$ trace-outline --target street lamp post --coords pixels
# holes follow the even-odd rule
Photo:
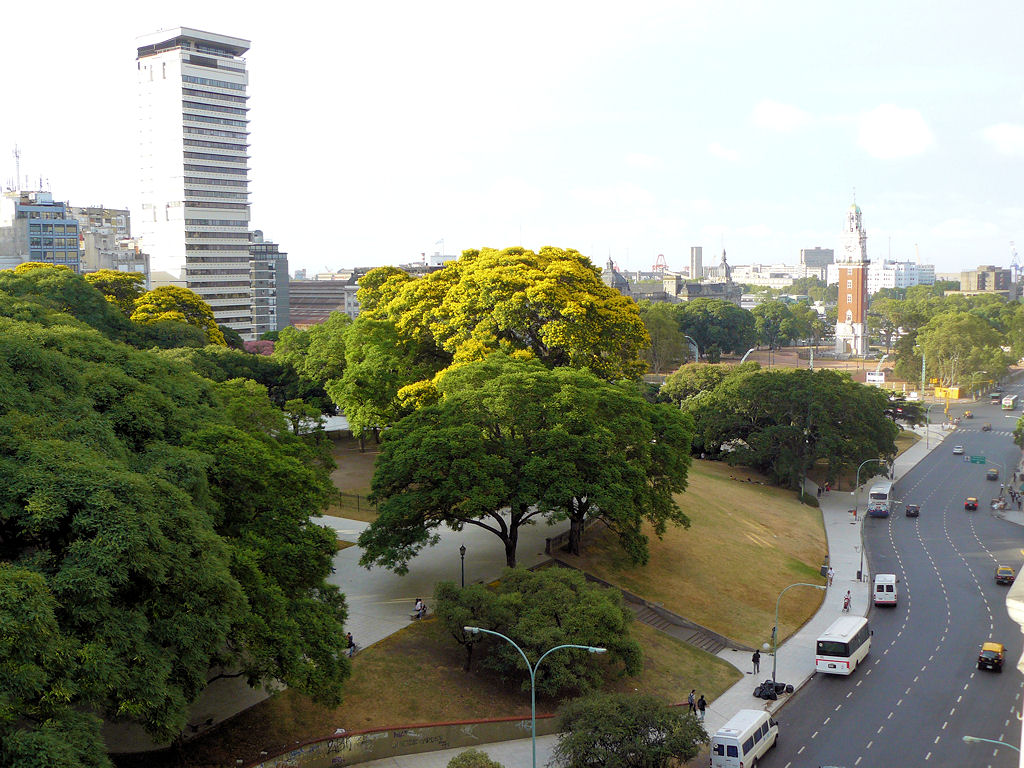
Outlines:
[[[464,567],[465,555],[467,550],[466,546],[462,544],[459,549],[460,556],[461,562],[461,587],[464,588],[465,584],[465,571]]]
[[[1020,753],[1020,749],[1014,745],[1001,741],[978,737],[967,735],[962,736],[962,741],[966,743],[986,742],[1007,747]]]
[[[773,657],[772,674],[772,681],[774,684],[776,680],[777,660],[778,619],[779,611],[779,605],[783,594],[791,588],[799,586],[804,586],[813,588],[824,591],[827,590],[825,586],[807,583],[794,583],[784,588],[780,593],[777,599],[775,617],[775,623],[773,627],[772,638],[772,653]]]
[[[694,353],[694,362],[699,362],[699,347],[696,341],[690,336],[684,334],[684,337],[690,344]]]
[[[930,409],[940,403],[931,403],[926,409],[926,451],[929,447],[930,429]]]
[[[741,365],[745,362],[747,358],[756,348],[750,348],[746,352],[741,359],[739,364]]]
[[[855,496],[855,508],[854,512],[855,520],[858,516],[859,506],[859,473],[865,464],[875,461],[887,464],[886,460],[878,458],[874,458],[866,460],[860,464],[856,473],[855,486],[853,493]],[[863,519],[861,522],[860,567],[858,573],[858,581],[862,580],[863,568],[864,549],[863,526]]]
[[[530,674],[531,684],[531,729],[532,751],[532,766],[536,768],[536,738],[535,721],[536,717],[535,696],[535,683],[536,671],[546,656],[557,650],[567,648],[573,648],[585,650],[591,653],[606,653],[606,648],[571,644],[565,644],[556,646],[543,653],[535,665],[531,665],[524,651],[510,638],[501,633],[477,627],[465,626],[464,631],[474,634],[483,633],[500,637],[509,643],[518,651],[525,661]]]

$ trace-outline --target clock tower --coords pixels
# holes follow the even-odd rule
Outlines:
[[[835,259],[838,269],[838,311],[835,335],[835,354],[850,354],[862,356],[868,353],[867,320],[867,269],[869,262],[866,250],[867,235],[862,226],[861,209],[854,203],[848,211]]]

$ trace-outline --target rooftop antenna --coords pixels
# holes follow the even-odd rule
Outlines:
[[[16,144],[13,151],[16,164],[15,191],[20,191],[20,157],[21,155],[20,150]]]

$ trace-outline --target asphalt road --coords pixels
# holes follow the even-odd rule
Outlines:
[[[779,712],[780,744],[759,764],[764,768],[797,768],[822,765],[866,768],[895,766],[989,766],[999,768],[1019,765],[1016,751],[989,744],[963,743],[963,734],[1020,745],[1021,679],[1014,666],[1023,649],[1019,627],[1008,618],[1004,604],[1007,587],[994,584],[993,572],[997,563],[1021,568],[1024,529],[992,516],[988,502],[998,494],[999,483],[985,480],[985,471],[999,461],[1011,473],[1020,455],[1011,434],[1020,410],[1005,414],[998,407],[985,404],[970,408],[976,414],[896,484],[895,497],[921,506],[920,518],[905,518],[900,504],[892,517],[867,519],[864,533],[870,573],[893,572],[899,579],[899,602],[896,608],[871,608],[869,619],[874,632],[870,656],[850,677],[817,675]],[[1006,644],[1007,669],[1001,674],[975,668],[979,645],[989,639]],[[987,465],[970,464],[951,452],[954,445],[964,445],[966,455],[986,455]],[[964,497],[979,497],[978,512],[964,512]],[[979,431],[985,421],[992,423],[992,432]]]

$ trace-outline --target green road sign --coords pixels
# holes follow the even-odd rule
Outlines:
[[[986,464],[986,457],[979,455],[970,455],[970,463],[977,464]]]

